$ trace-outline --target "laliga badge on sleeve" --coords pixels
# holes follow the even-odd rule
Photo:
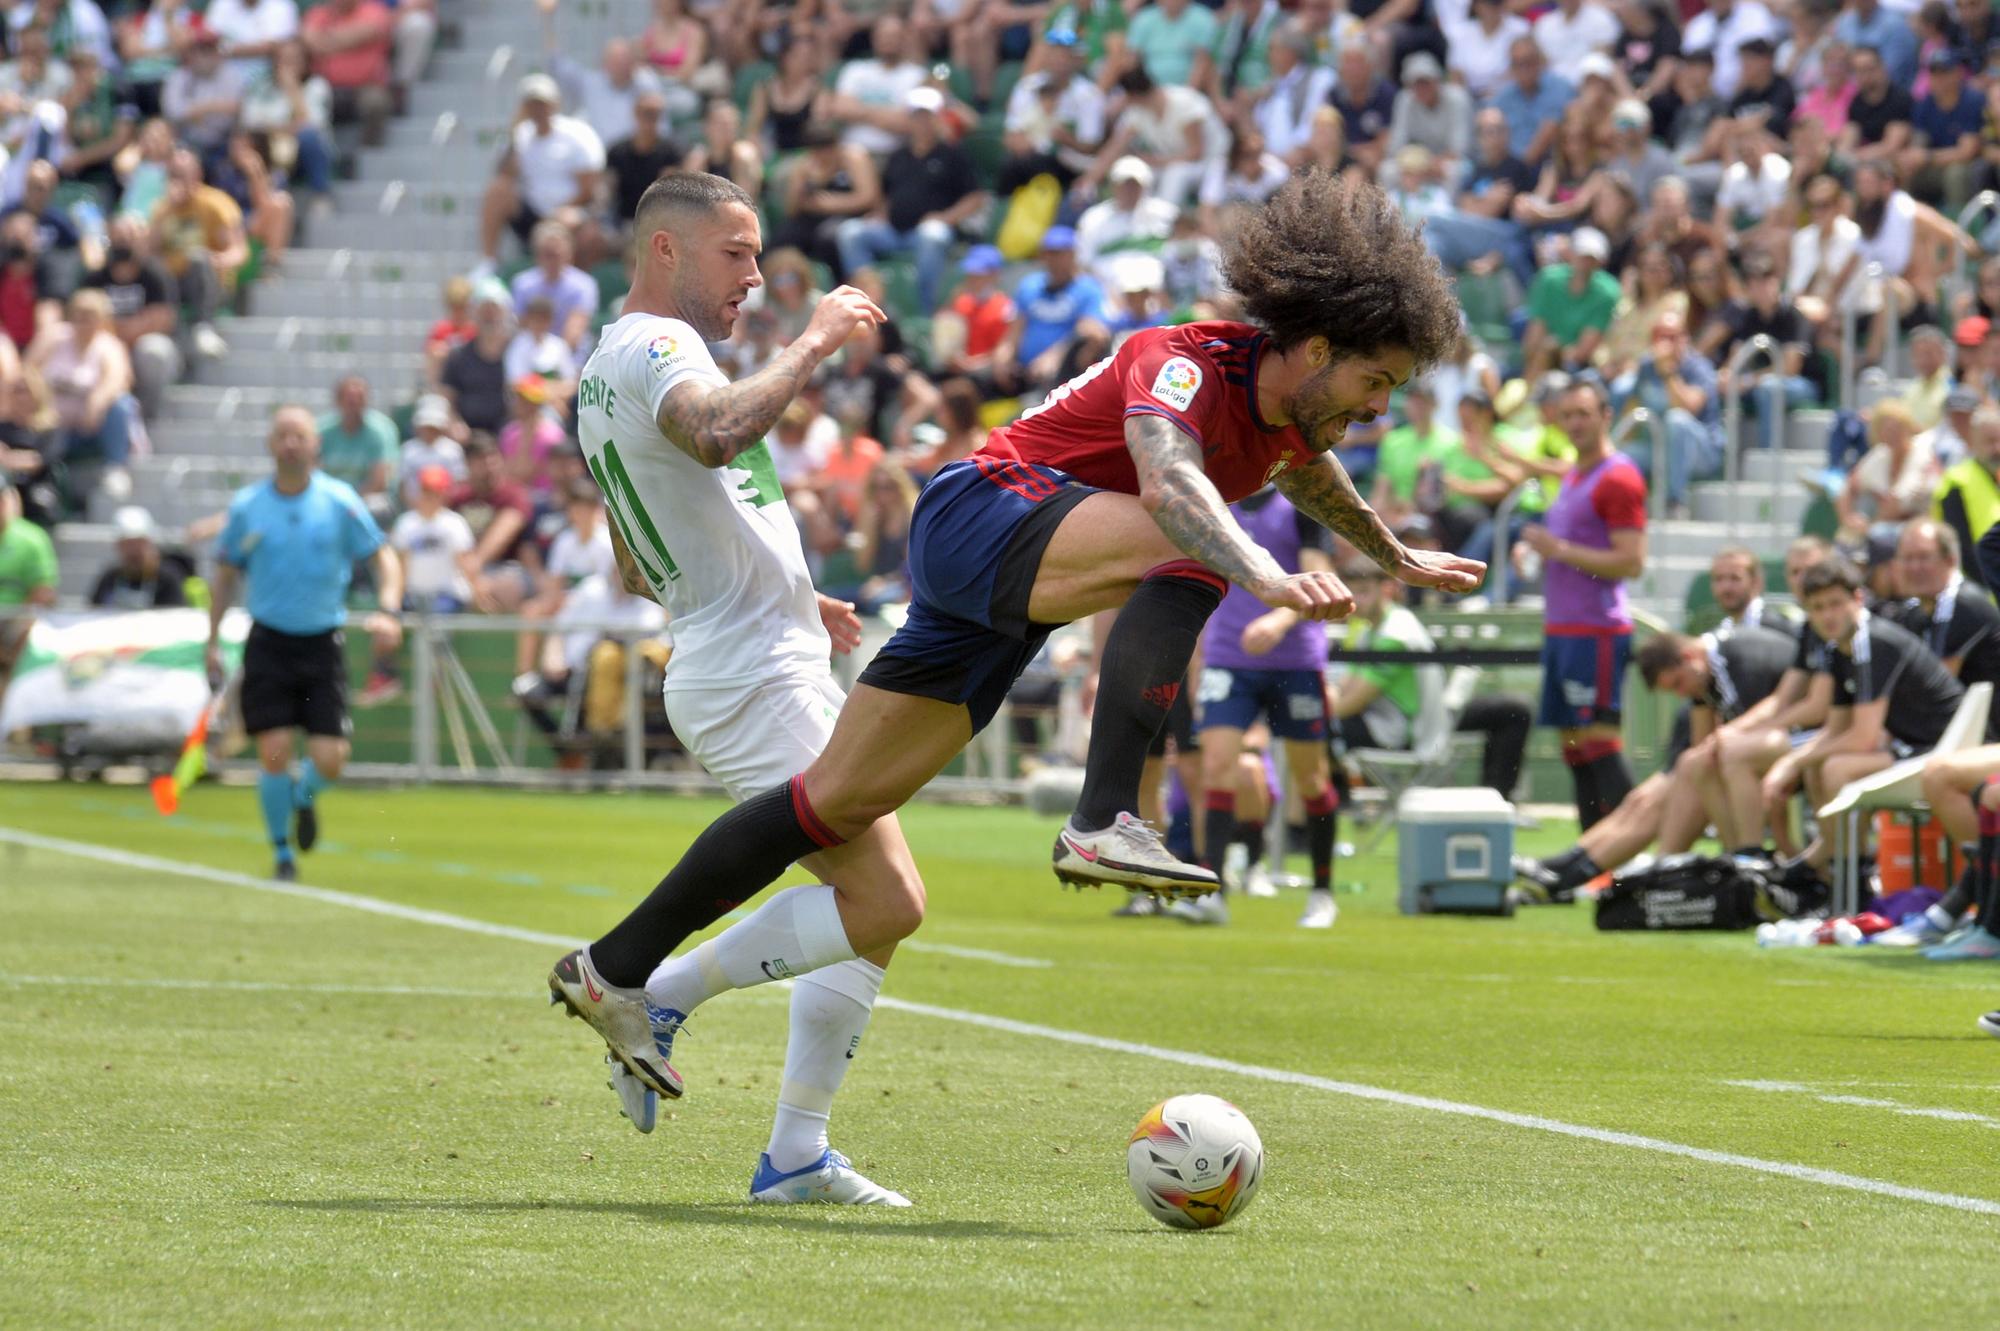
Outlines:
[[[1175,357],[1165,362],[1161,367],[1150,390],[1152,396],[1178,411],[1186,411],[1190,406],[1202,383],[1201,367],[1186,357]]]

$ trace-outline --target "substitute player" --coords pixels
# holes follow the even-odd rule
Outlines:
[[[606,936],[560,961],[550,980],[636,1074],[679,1088],[662,1061],[684,1016],[715,993],[866,954],[908,935],[923,918],[923,886],[905,855],[889,856],[876,822],[908,801],[990,718],[1052,627],[1123,603],[1104,653],[1082,797],[1054,852],[1059,877],[1180,893],[1214,890],[1214,875],[1168,856],[1157,832],[1131,815],[1148,743],[1178,692],[1197,636],[1229,581],[1313,620],[1345,615],[1353,598],[1331,572],[1288,574],[1231,519],[1226,506],[1274,481],[1293,505],[1405,580],[1465,592],[1478,585],[1484,566],[1451,555],[1407,550],[1364,501],[1331,453],[1351,421],[1374,419],[1398,385],[1457,346],[1459,311],[1442,271],[1379,188],[1312,173],[1293,178],[1237,232],[1227,272],[1251,319],[1144,330],[929,483],[914,515],[909,545],[915,597],[906,623],[864,672],[821,755],[794,780],[739,805],[704,832],[652,894]],[[716,940],[764,959],[753,969],[704,964],[705,948],[660,963],[685,938],[816,850],[834,852],[837,915],[814,908],[812,931],[759,924],[793,889]],[[662,428],[700,461],[723,466],[758,437],[724,428],[743,414],[689,387]]]
[[[675,171],[647,188],[634,217],[643,257],[620,319],[605,329],[580,379],[577,421],[589,468],[604,492],[627,585],[667,607],[675,649],[665,672],[666,715],[688,751],[739,801],[781,783],[818,757],[844,699],[829,670],[830,654],[857,646],[861,627],[851,605],[815,594],[793,518],[763,438],[815,368],[859,327],[881,321],[881,310],[855,289],[842,286],[820,301],[806,330],[765,369],[731,385],[704,345],[727,339],[743,298],[762,281],[755,262],[761,246],[753,203],[721,176]],[[750,1186],[753,1201],[910,1204],[859,1174],[826,1139],[831,1106],[868,1023],[894,944],[811,971],[783,957],[825,958],[843,940],[832,887],[813,885],[778,894],[741,927],[694,950],[697,965],[725,976],[800,977],[792,992],[790,1035],[774,1127]],[[714,467],[676,443],[699,422],[725,417],[753,443]],[[613,1081],[635,1126],[652,1129],[657,1090],[611,1059]],[[885,818],[868,833],[883,855],[908,859],[895,818]]]
[[[1331,928],[1336,914],[1331,886],[1336,804],[1326,743],[1325,667],[1327,655],[1325,626],[1288,607],[1269,607],[1239,586],[1231,586],[1207,627],[1203,651],[1198,729],[1203,773],[1204,843],[1209,864],[1218,869],[1236,831],[1236,770],[1245,731],[1262,714],[1274,740],[1282,740],[1289,786],[1298,792],[1305,810],[1313,882],[1301,927]],[[1245,531],[1289,573],[1332,570],[1329,534],[1272,487],[1232,505],[1230,511]],[[1219,915],[1220,893],[1191,907]]]
[[[319,438],[314,416],[301,406],[285,406],[274,414],[266,443],[276,466],[271,479],[243,488],[233,497],[220,538],[211,604],[207,664],[211,679],[221,679],[220,626],[241,582],[247,581],[247,604],[252,620],[242,662],[241,705],[246,729],[256,743],[260,768],[258,798],[275,856],[274,877],[287,881],[297,878],[292,843],[311,851],[318,837],[317,795],[340,776],[349,753],[346,666],[342,631],[354,563],[371,559],[380,609],[365,621],[378,651],[392,650],[402,635],[393,612],[402,602],[402,569],[376,522],[352,486],[318,472]],[[295,774],[292,767],[295,728],[306,734],[306,755]]]
[[[1586,831],[1614,810],[1633,787],[1622,744],[1622,694],[1633,629],[1624,581],[1643,572],[1646,554],[1646,483],[1636,464],[1610,446],[1610,404],[1604,385],[1592,376],[1574,379],[1555,400],[1556,420],[1575,447],[1575,460],[1546,516],[1546,525],[1527,528],[1520,542],[1544,560],[1545,622],[1539,723],[1559,730],[1563,760],[1570,769],[1581,827]]]

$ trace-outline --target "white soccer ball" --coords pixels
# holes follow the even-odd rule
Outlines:
[[[1148,1111],[1130,1137],[1127,1156],[1128,1178],[1143,1209],[1168,1226],[1192,1229],[1217,1227],[1248,1206],[1262,1180],[1264,1153],[1260,1137],[1248,1118],[1231,1103],[1213,1095],[1193,1094],[1174,1096]]]

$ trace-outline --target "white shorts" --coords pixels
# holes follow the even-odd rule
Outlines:
[[[738,801],[761,794],[799,774],[817,758],[830,737],[845,696],[829,673],[771,679],[742,689],[666,690],[665,707],[669,724],[689,753]]]

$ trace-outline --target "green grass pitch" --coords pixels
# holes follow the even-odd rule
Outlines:
[[[1329,935],[1296,931],[1298,896],[1237,904],[1228,930],[1109,918],[1111,896],[1059,892],[1045,865],[1053,824],[1022,811],[920,807],[904,821],[931,890],[931,918],[891,970],[880,1010],[834,1113],[834,1142],[917,1206],[901,1212],[750,1207],[744,1199],[779,1081],[785,1005],[778,989],[726,996],[699,1012],[678,1049],[691,1092],[644,1138],[618,1116],[594,1036],[544,1005],[544,975],[559,948],[0,840],[0,1326],[11,1327],[1316,1327],[1992,1327],[2000,1313],[1991,1267],[2000,1235],[2000,1045],[1973,1028],[2000,999],[2000,968],[1835,950],[1759,952],[1747,936],[1596,936],[1585,908],[1537,910],[1510,921],[1399,917],[1388,855],[1342,863],[1341,921]],[[595,933],[641,895],[721,804],[690,799],[339,788],[326,797],[323,848],[302,860],[307,885],[567,938]],[[1140,1213],[1122,1175],[1125,1136],[1147,1106],[1180,1091],[1213,1091],[1241,1105],[1266,1141],[1269,1173],[1255,1204],[1222,1231],[1170,1232]],[[203,786],[169,822],[135,788],[0,786],[0,827],[242,874],[266,873],[251,791]],[[1367,1086],[1816,1171],[1806,1178],[1339,1091]],[[984,1024],[996,1018],[1325,1080],[1300,1084]],[[1927,1190],[1917,1199],[1839,1187],[1832,1174]]]

